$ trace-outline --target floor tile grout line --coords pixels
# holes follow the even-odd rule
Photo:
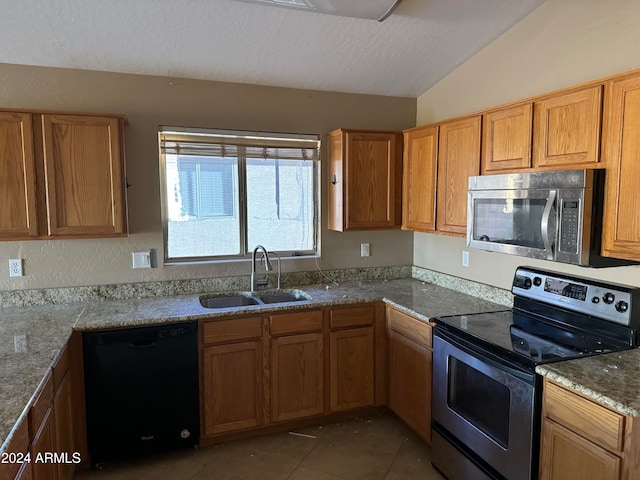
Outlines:
[[[408,437],[404,436],[388,468],[384,475],[383,480],[386,479],[390,472],[394,464],[398,457],[400,451],[405,444],[408,440]]]

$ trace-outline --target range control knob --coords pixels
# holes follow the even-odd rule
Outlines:
[[[536,276],[533,280],[533,285],[537,287],[541,286],[542,280],[541,278]]]
[[[598,304],[600,302],[600,298],[596,296],[594,296],[591,301],[593,302],[591,303]]]
[[[520,288],[527,289],[527,290],[531,288],[532,282],[530,278],[525,276],[517,275],[514,279],[513,285],[516,287]]]
[[[615,299],[615,295],[613,293],[609,292],[608,292],[603,295],[603,301],[607,304],[611,304],[613,303]]]
[[[623,313],[627,311],[629,306],[628,307],[628,303],[624,301],[618,301],[615,306],[615,308],[618,312]]]

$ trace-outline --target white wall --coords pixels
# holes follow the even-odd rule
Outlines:
[[[536,95],[634,69],[640,68],[640,2],[636,0],[549,0],[523,20],[417,99],[417,126],[462,114]],[[640,286],[640,266],[602,269],[588,269],[547,262],[535,262],[524,258],[471,250],[470,268],[461,268],[461,253],[465,248],[465,240],[458,238],[416,233],[414,237],[414,264],[439,271],[501,287],[508,288],[516,265],[528,264],[584,276]]]
[[[400,130],[415,125],[416,99],[311,91],[148,76],[0,64],[0,107],[63,110],[67,111],[124,113],[128,116],[129,124],[125,131],[126,142],[127,176],[132,188],[127,189],[130,235],[123,239],[51,240],[0,242],[0,290],[89,285],[177,279],[248,275],[251,267],[247,261],[132,270],[131,252],[157,248],[160,264],[163,255],[159,195],[159,168],[157,132],[160,125],[321,134],[338,127],[351,128]],[[326,194],[323,193],[322,244],[321,266],[325,269],[410,265],[412,261],[412,233],[399,231],[339,233],[326,230]],[[315,260],[283,261],[283,272],[316,270]],[[8,274],[8,258],[24,258],[26,276],[11,279]],[[360,258],[360,242],[371,242],[371,257]]]

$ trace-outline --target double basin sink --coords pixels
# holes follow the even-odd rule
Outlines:
[[[311,300],[311,296],[300,290],[275,290],[277,291],[259,292],[240,292],[221,294],[204,295],[199,298],[201,304],[204,308],[213,309],[235,308],[248,306],[292,303]]]

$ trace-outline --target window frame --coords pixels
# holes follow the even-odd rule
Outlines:
[[[250,259],[252,253],[248,246],[247,191],[247,163],[246,148],[238,145],[237,160],[238,169],[237,178],[238,204],[238,224],[240,232],[240,253],[228,255],[178,257],[168,257],[169,225],[166,155],[163,148],[164,142],[175,140],[183,136],[207,138],[221,138],[226,137],[247,139],[247,145],[256,145],[261,141],[292,142],[303,140],[317,143],[317,157],[308,161],[312,162],[313,188],[312,196],[313,202],[313,246],[311,250],[276,250],[264,245],[270,252],[274,252],[283,258],[309,258],[320,257],[320,244],[319,240],[321,228],[320,221],[321,200],[320,196],[321,168],[320,162],[322,144],[320,135],[308,134],[290,134],[267,132],[209,129],[161,126],[158,131],[158,137],[161,209],[162,228],[163,234],[164,265],[171,265],[226,262]],[[211,140],[212,145],[219,143]]]

